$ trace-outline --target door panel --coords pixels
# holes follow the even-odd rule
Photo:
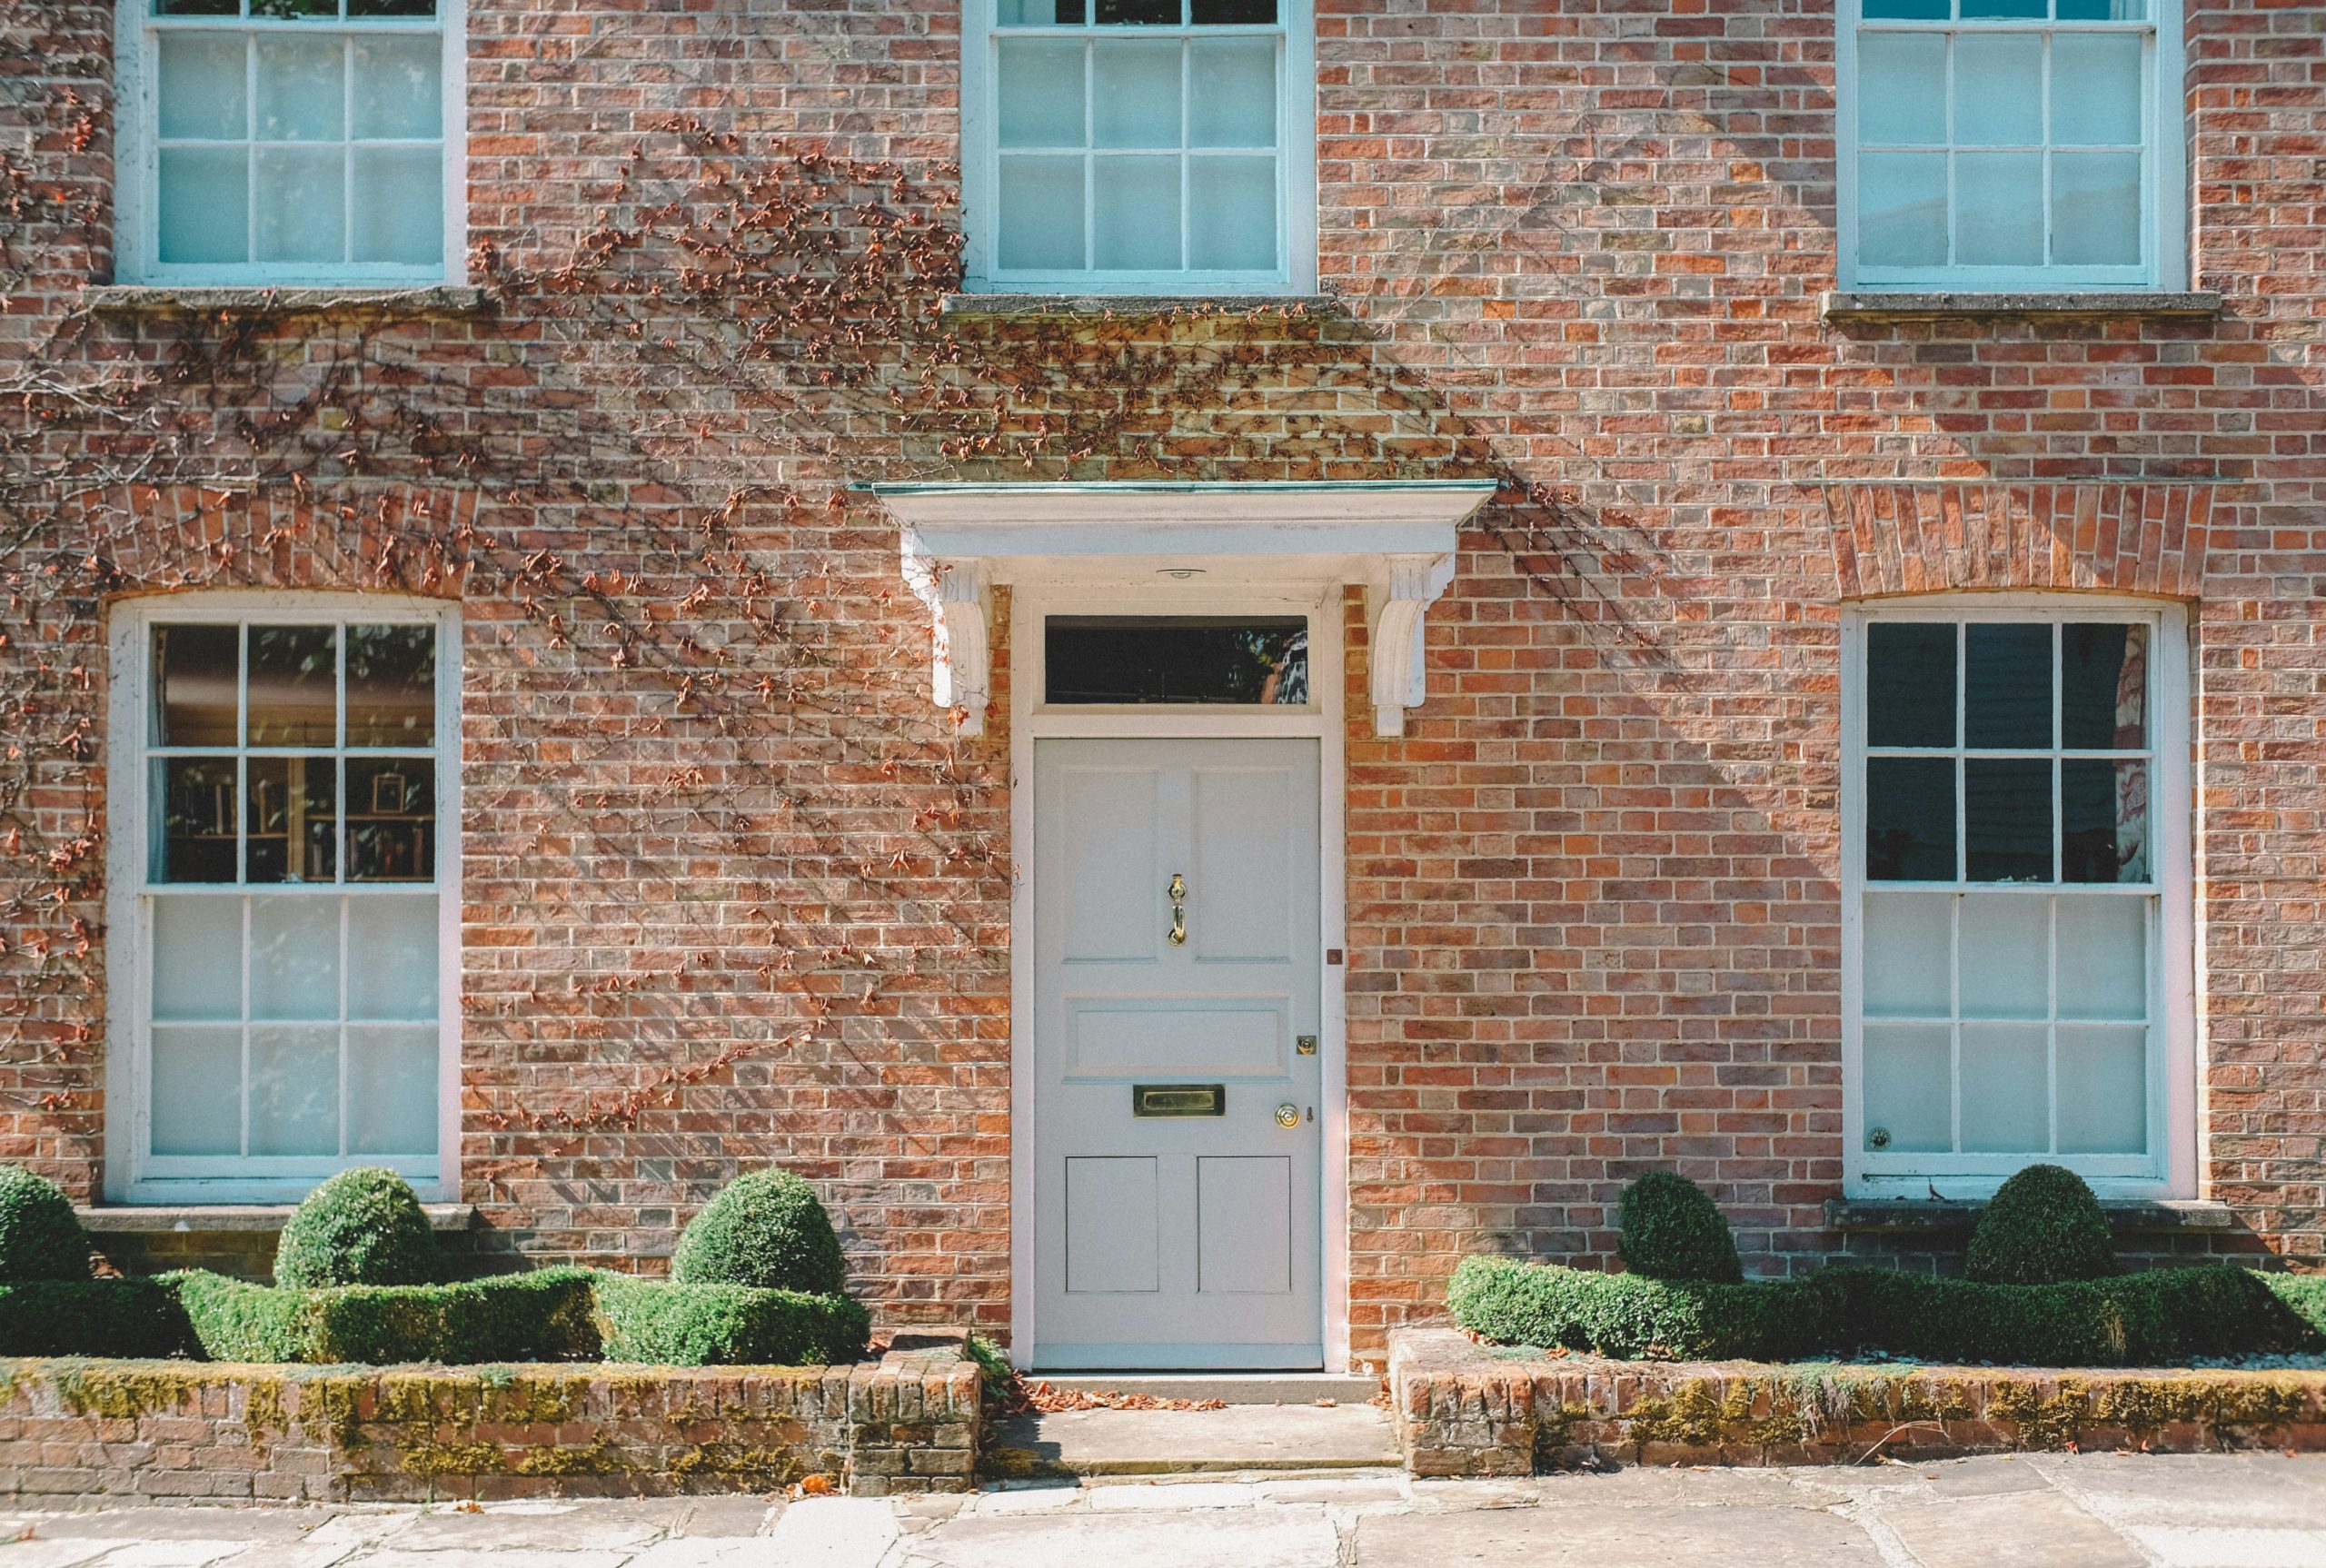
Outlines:
[[[1321,1032],[1317,742],[1313,739],[1037,740],[1033,795],[1035,1040],[1023,1058],[1036,1143],[1034,1355],[1036,1366],[1315,1366],[1322,1364],[1320,1057],[1297,1053],[1296,1038]],[[1218,1109],[1208,1115],[1136,1115],[1141,1087],[1188,1088],[1146,1103]],[[1186,942],[1172,943],[1171,878],[1185,878]]]

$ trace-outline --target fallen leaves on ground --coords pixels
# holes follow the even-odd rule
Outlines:
[[[1097,1409],[1125,1411],[1208,1410],[1225,1409],[1225,1402],[1218,1399],[1194,1400],[1111,1391],[1059,1390],[1044,1380],[1027,1384],[1024,1396],[1027,1408],[1043,1414]]]

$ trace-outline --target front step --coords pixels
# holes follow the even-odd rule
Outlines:
[[[1230,1405],[1312,1404],[1327,1399],[1343,1404],[1363,1404],[1374,1398],[1382,1386],[1379,1379],[1368,1375],[1304,1373],[1034,1374],[1025,1374],[1029,1383],[1044,1384],[1059,1392],[1134,1394],[1166,1400],[1219,1401]]]
[[[1336,1405],[1240,1404],[1216,1410],[1122,1411],[1098,1409],[1020,1416],[1000,1423],[980,1464],[985,1474],[999,1478],[1129,1476],[1248,1472],[1364,1472],[1394,1469],[1400,1462],[1393,1427],[1383,1410],[1361,1402]]]

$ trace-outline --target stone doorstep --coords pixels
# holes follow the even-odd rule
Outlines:
[[[1220,1410],[1071,1411],[1014,1417],[998,1424],[981,1466],[989,1476],[1009,1479],[1149,1476],[1240,1473],[1380,1472],[1399,1463],[1395,1431],[1385,1413],[1367,1404],[1313,1405],[1232,1405]]]
[[[2114,1447],[2181,1454],[2245,1448],[2326,1451],[2326,1372],[1898,1365],[1820,1366],[1814,1374],[1780,1364],[1623,1362],[1580,1355],[1552,1359],[1483,1346],[1453,1328],[1400,1330],[1391,1337],[1392,1418],[1406,1466],[1415,1475],[1517,1475],[1619,1458],[1638,1463],[1750,1465],[1858,1463],[1875,1451],[1894,1456],[1937,1457],[1983,1453]]]

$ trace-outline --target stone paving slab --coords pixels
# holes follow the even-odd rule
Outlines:
[[[1321,1507],[1289,1506],[1235,1511],[1208,1511],[1166,1514],[1055,1514],[1019,1519],[963,1518],[911,1542],[900,1568],[1103,1568],[1136,1563],[1140,1568],[1335,1568],[1340,1538]]]
[[[1578,1507],[1563,1503],[1526,1510],[1466,1514],[1367,1518],[1356,1528],[1355,1568],[1885,1568],[1884,1555],[1864,1527],[1814,1506],[1774,1507],[1756,1503],[1708,1507]]]
[[[1999,1545],[2007,1543],[2011,1568],[2149,1568],[2142,1553],[2122,1535],[2084,1513],[2065,1496],[2048,1489],[1904,1503],[1879,1508],[1875,1516],[1894,1533],[1922,1568],[1994,1568]]]
[[[1238,1405],[1213,1411],[1075,1411],[1015,1418],[1002,1424],[987,1457],[999,1474],[1097,1475],[1256,1469],[1335,1469],[1396,1466],[1400,1461],[1387,1414],[1372,1405]]]

